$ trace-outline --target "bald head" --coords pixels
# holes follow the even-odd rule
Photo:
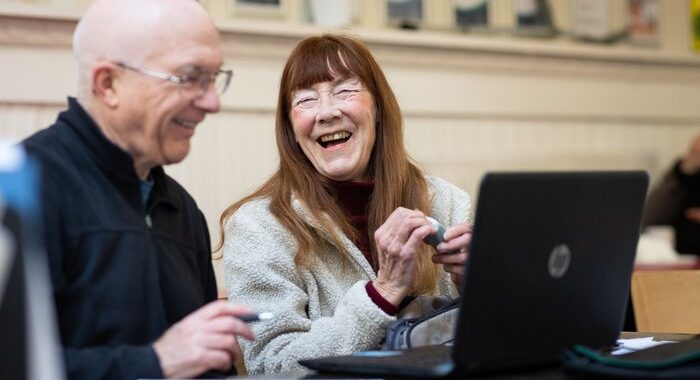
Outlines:
[[[142,66],[162,54],[172,50],[184,43],[210,43],[215,40],[218,45],[218,31],[207,13],[196,0],[95,0],[78,23],[74,34],[73,47],[78,66],[78,98],[86,103],[92,95],[91,83],[92,69],[97,61],[103,60],[128,62],[132,65]]]

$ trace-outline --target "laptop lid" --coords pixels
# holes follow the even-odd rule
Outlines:
[[[0,356],[3,360],[0,366],[0,379],[36,379],[61,380],[65,378],[63,360],[58,333],[46,254],[44,250],[39,196],[38,169],[36,162],[25,156],[22,148],[17,145],[7,145],[0,141],[0,324],[2,331],[0,342]]]
[[[544,173],[491,173],[483,178],[480,189],[473,234],[462,292],[463,302],[456,331],[453,359],[458,367],[468,371],[516,366],[556,358],[563,348],[579,343],[594,347],[610,345],[616,341],[623,324],[648,178],[646,172],[548,172]]]
[[[515,368],[556,360],[562,349],[578,343],[590,346],[612,345],[619,336],[628,299],[631,274],[640,230],[640,222],[648,181],[646,172],[557,172],[535,173],[489,173],[482,179],[469,256],[461,291],[462,298],[453,347],[450,354],[443,345],[396,352],[367,352],[348,356],[301,360],[301,364],[321,371],[385,375],[431,377]],[[423,360],[433,353],[446,359],[423,365]]]

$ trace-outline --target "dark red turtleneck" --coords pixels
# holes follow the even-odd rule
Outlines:
[[[368,229],[368,208],[370,199],[374,189],[374,185],[373,181],[361,182],[343,182],[333,181],[332,184],[336,194],[336,198],[339,204],[345,211],[351,224],[361,234],[353,238],[353,242],[361,251],[376,273],[378,266],[371,254],[370,237]],[[375,289],[371,281],[366,284],[366,291],[375,304],[385,312],[390,315],[394,315],[398,312],[399,308],[388,301]]]
[[[373,181],[363,182],[341,182],[333,181],[332,185],[336,193],[336,198],[340,206],[345,210],[346,214],[349,218],[350,223],[356,230],[360,232],[359,236],[353,238],[353,242],[360,250],[376,272],[377,268],[376,264],[372,258],[369,236],[368,225],[368,211],[369,201],[373,191],[374,185]]]

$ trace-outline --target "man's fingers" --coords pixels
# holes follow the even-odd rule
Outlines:
[[[249,325],[235,317],[227,316],[222,316],[210,321],[207,326],[210,332],[240,335],[250,340],[254,340],[254,335]]]
[[[207,304],[190,314],[191,317],[197,317],[206,319],[210,319],[222,314],[224,311],[226,306],[230,302],[223,300],[217,300]]]
[[[242,357],[242,353],[239,345],[237,340],[234,335],[222,334],[214,334],[208,337],[207,344],[208,349],[213,350],[217,350],[226,352],[231,357],[231,361],[235,361],[237,357],[238,358]]]
[[[207,348],[212,349],[223,350],[229,352],[233,355],[235,354],[235,346],[237,346],[237,342],[235,336],[231,334],[221,333],[223,334],[209,334],[206,338],[205,344]]]
[[[231,303],[225,300],[219,300],[208,303],[190,315],[205,319],[210,319],[222,316],[234,316],[247,314],[253,312],[253,310],[245,306]]]
[[[207,364],[206,368],[212,368],[221,370],[223,373],[229,370],[233,364],[234,358],[229,351],[213,349],[209,349],[203,354],[202,358],[202,362]]]

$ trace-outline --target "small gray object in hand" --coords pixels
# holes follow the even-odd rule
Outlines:
[[[443,225],[439,222],[433,218],[429,216],[425,218],[437,229],[436,233],[429,235],[423,240],[430,245],[437,249],[437,245],[445,241],[444,237],[445,229]]]

